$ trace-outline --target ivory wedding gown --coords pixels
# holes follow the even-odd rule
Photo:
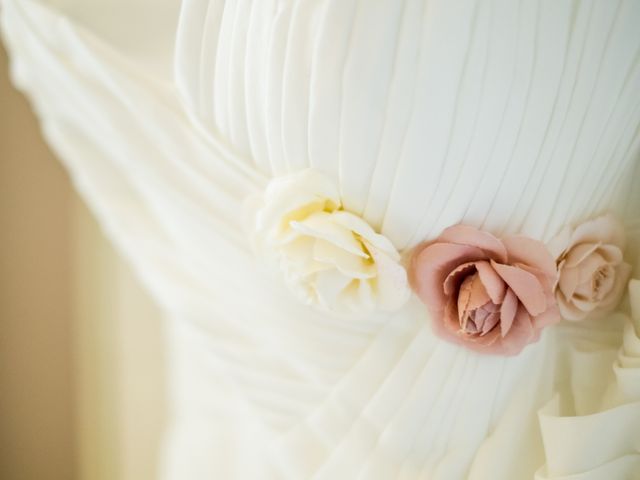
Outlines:
[[[609,210],[625,221],[631,261],[637,260],[640,237],[640,1],[318,0],[2,0],[3,34],[11,57],[14,82],[30,97],[46,136],[111,239],[126,255],[171,320],[168,334],[172,411],[160,468],[164,479],[540,479],[640,479],[640,282],[632,279],[622,308],[604,320],[557,324],[515,358],[480,355],[434,337],[424,307],[414,298],[397,313],[355,321],[339,320],[300,304],[259,268],[243,228],[243,203],[276,176],[312,167],[336,179],[346,208],[367,220],[403,250],[461,221],[499,234],[521,232],[545,242],[562,227]]]

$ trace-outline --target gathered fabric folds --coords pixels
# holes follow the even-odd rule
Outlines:
[[[540,424],[547,464],[536,473],[536,479],[569,479],[640,478],[640,280],[631,280],[629,286],[631,314],[619,314],[619,321],[625,323],[622,344],[615,357],[614,348],[591,350],[585,345],[571,345],[569,354],[574,362],[571,366],[572,371],[576,372],[571,380],[574,390],[572,394],[556,395],[539,412]],[[594,388],[594,381],[587,378],[599,373],[610,380],[602,383],[604,388]],[[613,361],[600,366],[596,363],[613,356]]]

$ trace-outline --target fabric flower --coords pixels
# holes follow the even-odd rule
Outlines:
[[[556,259],[559,276],[555,287],[556,299],[562,316],[568,320],[581,320],[593,312],[603,312],[615,308],[625,291],[626,284],[631,272],[631,266],[622,259],[625,245],[625,232],[620,222],[611,215],[605,215],[583,223],[576,228],[566,227],[548,244]]]
[[[441,337],[483,353],[511,355],[520,352],[527,344],[537,340],[542,328],[558,321],[559,317],[553,293],[553,287],[556,277],[556,264],[543,243],[523,236],[512,236],[501,239],[471,226],[458,225],[446,229],[434,242],[419,246],[414,251],[409,274],[412,286],[418,296],[427,306],[433,318],[434,329]]]
[[[296,174],[275,179],[269,184],[256,215],[256,233],[261,242],[274,254],[288,284],[304,302],[335,313],[361,315],[377,310],[389,311],[397,309],[405,303],[410,293],[405,269],[400,264],[400,255],[389,240],[376,232],[361,218],[342,209],[339,193],[334,183],[326,177],[313,170],[306,170]]]

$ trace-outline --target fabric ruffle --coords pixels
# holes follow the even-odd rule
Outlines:
[[[591,480],[612,479],[640,479],[640,280],[631,280],[629,287],[631,314],[625,318],[623,343],[614,362],[611,374],[612,383],[601,392],[600,408],[590,413],[578,414],[589,402],[570,394],[558,394],[539,411],[540,426],[547,463],[536,472],[536,480],[553,479]],[[587,357],[602,355],[603,351],[586,354],[573,350],[572,359],[582,358],[573,367],[572,383],[577,375],[595,373],[588,364]],[[593,394],[599,389],[595,385]],[[581,392],[588,395],[587,390]]]

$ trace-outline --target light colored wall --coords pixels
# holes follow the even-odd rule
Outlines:
[[[161,315],[142,289],[126,263],[122,261],[104,237],[85,205],[78,201],[73,205],[73,262],[75,266],[73,279],[75,332],[77,410],[79,478],[89,480],[150,480],[156,478],[156,457],[162,433],[165,404],[163,379],[164,369]]]
[[[10,87],[6,71],[6,57],[0,49],[0,480],[149,480],[155,477],[156,457],[164,419],[163,353],[161,316],[126,264],[114,251],[83,203],[75,194],[63,169],[41,140],[37,123],[24,98]]]

